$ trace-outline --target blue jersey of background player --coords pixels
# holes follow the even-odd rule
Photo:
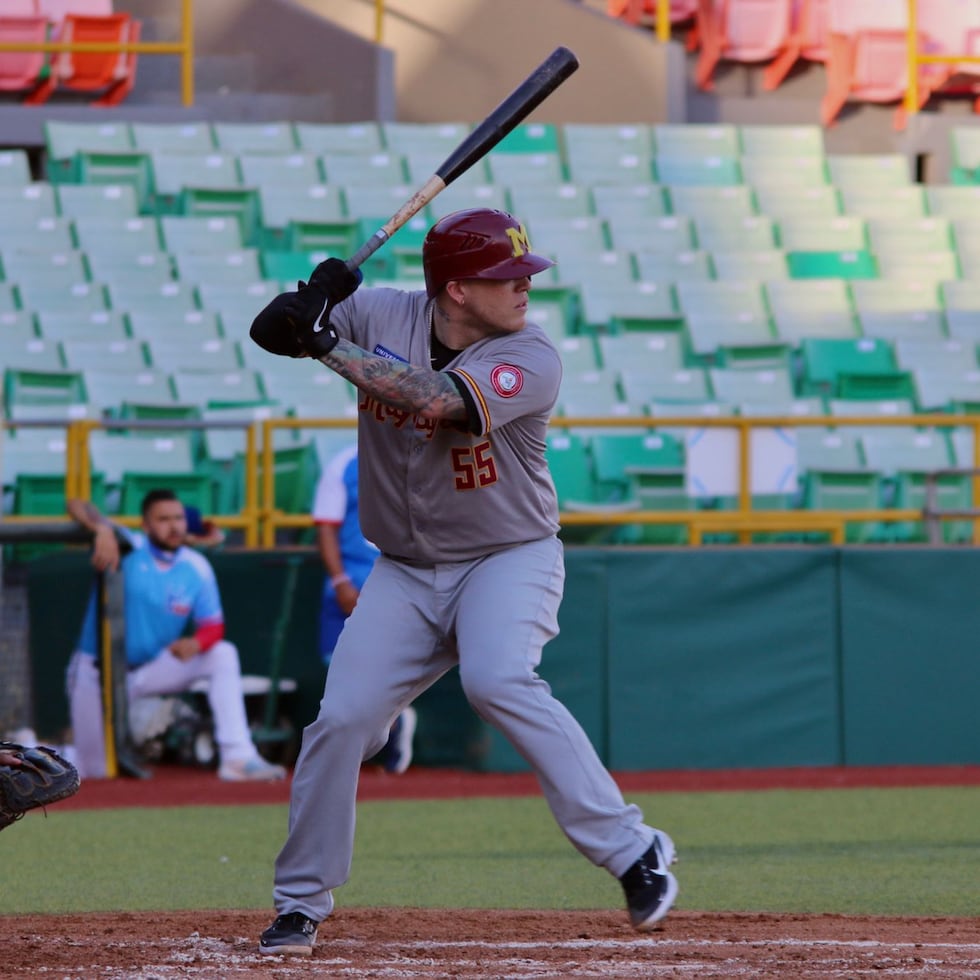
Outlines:
[[[320,613],[319,647],[322,660],[328,667],[341,631],[379,554],[378,548],[365,538],[360,526],[358,500],[358,464],[357,447],[354,443],[331,459],[321,475],[316,489],[312,516],[317,530],[318,548],[327,573],[323,588]],[[391,727],[388,740],[378,757],[386,771],[399,774],[408,769],[412,756],[412,745],[417,719],[414,709],[410,707],[400,713]]]

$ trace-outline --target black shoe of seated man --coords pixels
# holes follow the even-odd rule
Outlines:
[[[662,841],[658,834],[644,855],[629,868],[619,879],[624,889],[630,919],[634,928],[640,931],[647,931],[667,915],[675,900],[678,892],[678,886],[675,876],[667,869],[671,859],[665,855]]]
[[[260,936],[259,953],[269,955],[290,955],[311,956],[317,936],[318,923],[301,913],[296,912],[279,915]]]

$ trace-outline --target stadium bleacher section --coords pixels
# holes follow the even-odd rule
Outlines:
[[[796,453],[794,477],[779,506],[816,509],[859,500],[862,508],[919,505],[925,469],[973,464],[956,429],[929,427],[928,412],[965,412],[980,404],[980,294],[966,276],[980,254],[980,179],[971,131],[953,130],[954,164],[945,185],[916,185],[904,156],[826,154],[819,126],[647,125],[569,126],[522,126],[490,155],[480,181],[454,199],[462,206],[479,198],[512,209],[524,219],[536,249],[559,259],[555,270],[536,279],[530,309],[557,343],[567,366],[558,415],[648,417],[650,424],[631,430],[633,441],[670,441],[671,450],[627,463],[605,445],[611,431],[585,425],[568,429],[556,475],[563,501],[647,508],[725,508],[731,495],[699,492],[684,452],[694,437],[666,420],[680,416],[820,415],[827,427],[786,431]],[[246,331],[256,309],[327,254],[344,255],[384,220],[403,197],[412,149],[433,132],[424,124],[195,124],[178,151],[170,125],[49,123],[45,179],[33,180],[12,151],[0,168],[4,219],[0,242],[0,345],[4,367],[3,405],[7,418],[209,418],[236,408],[240,418],[353,417],[354,393],[345,382],[317,385],[305,364],[257,357]],[[156,460],[188,485],[206,473],[211,511],[237,506],[242,498],[244,435],[176,438],[176,428]],[[56,495],[29,492],[31,477],[49,476],[58,436],[24,427],[9,432],[3,457],[4,512],[56,506]],[[92,434],[91,465],[109,507],[128,508],[143,474],[134,454],[128,471],[105,452],[128,440],[165,438],[116,431]],[[364,268],[369,283],[421,284],[418,249],[426,227],[441,211],[432,207]],[[302,513],[318,466],[314,434],[297,428],[277,434],[276,453],[293,456],[296,479],[282,499]],[[908,412],[924,416],[912,433],[848,432],[834,417]],[[854,540],[923,540],[923,525],[864,522],[852,532]],[[660,525],[617,530],[619,540],[682,540],[684,530]],[[939,491],[960,507],[969,505],[968,480],[950,478]],[[575,177],[591,143],[610,165]],[[122,163],[106,174],[83,163],[92,154],[118,155]],[[354,176],[372,159],[395,183]],[[641,159],[639,168],[615,165],[622,151]],[[971,527],[950,523],[947,534],[966,541]],[[785,190],[770,176],[789,170]]]

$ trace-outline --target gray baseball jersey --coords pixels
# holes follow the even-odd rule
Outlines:
[[[561,379],[561,358],[546,333],[532,323],[518,333],[485,338],[465,349],[444,368],[462,381],[476,405],[481,429],[476,435],[460,424],[427,420],[360,395],[358,428],[361,523],[365,536],[387,554],[424,562],[466,561],[510,546],[555,534],[559,526],[556,492],[545,462],[545,435]],[[377,355],[428,367],[430,362],[431,303],[424,292],[405,292],[388,289],[362,289],[338,306],[330,317],[339,335]]]

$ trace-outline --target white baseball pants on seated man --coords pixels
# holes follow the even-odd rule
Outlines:
[[[220,775],[231,778],[236,766],[247,764],[259,758],[250,734],[244,705],[239,654],[234,644],[222,639],[209,649],[186,660],[179,659],[166,647],[154,659],[128,673],[127,688],[130,699],[149,696],[173,695],[187,691],[197,680],[208,679],[207,695],[214,721],[215,736],[221,763]],[[95,657],[76,650],[69,665],[67,677],[68,694],[78,769],[83,778],[105,778],[106,763],[100,674]],[[263,768],[278,771],[268,773],[264,778],[277,778],[285,774],[280,767],[263,764]]]

